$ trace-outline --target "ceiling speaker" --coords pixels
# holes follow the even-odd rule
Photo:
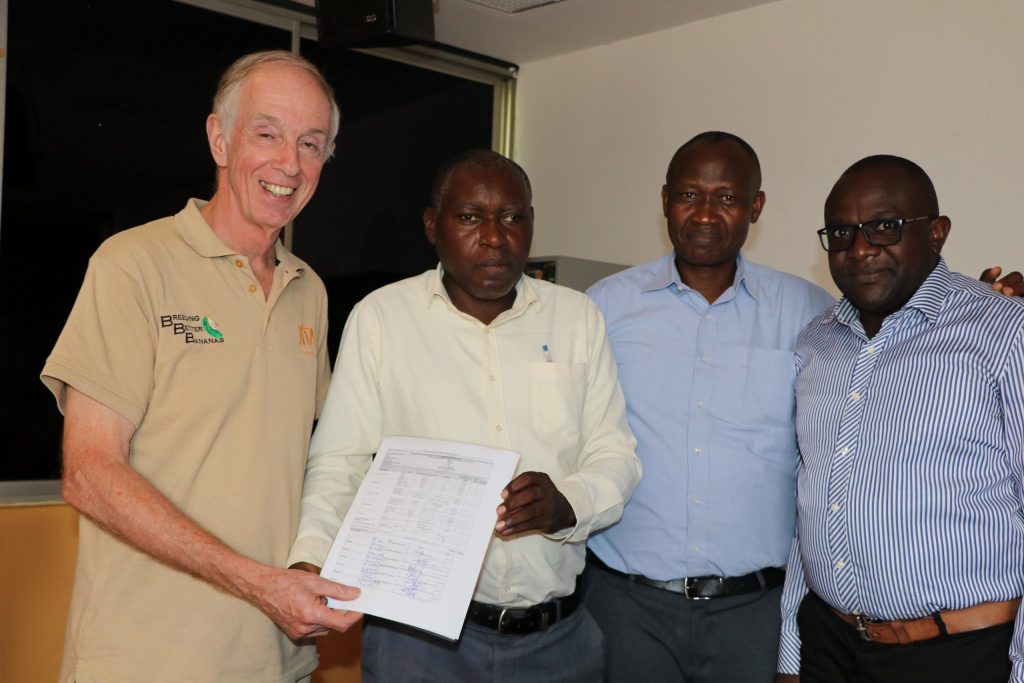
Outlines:
[[[319,44],[324,47],[379,47],[434,42],[433,0],[317,0]]]

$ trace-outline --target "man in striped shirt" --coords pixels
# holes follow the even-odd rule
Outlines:
[[[952,224],[939,210],[934,187],[922,168],[900,157],[874,156],[855,163],[837,181],[825,204],[826,227],[819,231],[833,278],[845,298],[811,322],[797,341],[797,430],[800,452],[797,535],[784,590],[779,680],[828,681],[1024,681],[1020,598],[1024,589],[1024,301],[999,295],[991,287],[950,271],[939,254]]]

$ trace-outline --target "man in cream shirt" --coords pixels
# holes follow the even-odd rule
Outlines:
[[[582,293],[522,276],[534,229],[529,180],[519,166],[494,152],[478,150],[459,156],[438,169],[424,223],[428,240],[438,248],[439,268],[375,291],[355,307],[347,323],[327,400],[311,445],[298,535],[288,562],[318,571],[382,437],[392,435],[441,438],[515,450],[521,454],[518,473],[503,492],[492,539],[460,641],[452,644],[391,622],[367,618],[363,636],[363,681],[464,680],[596,681],[603,677],[605,640],[579,601],[578,577],[584,567],[584,543],[592,532],[616,522],[641,473],[601,315]]]

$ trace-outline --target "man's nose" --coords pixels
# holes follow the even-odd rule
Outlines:
[[[701,223],[710,223],[716,221],[716,208],[711,198],[706,198],[699,201],[696,205],[694,215],[695,220]]]
[[[853,242],[848,250],[848,255],[853,258],[862,259],[875,255],[879,252],[879,247],[870,244],[866,237],[863,227],[860,227],[855,230]]]
[[[507,235],[505,227],[501,222],[500,218],[485,218],[482,222],[480,228],[480,236],[481,242],[493,247],[499,247],[504,245],[507,241]]]
[[[300,166],[300,159],[297,145],[285,143],[279,147],[275,160],[275,166],[285,174],[289,176],[295,176],[299,174]]]

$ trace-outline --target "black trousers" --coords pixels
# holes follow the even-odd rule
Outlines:
[[[826,603],[810,592],[802,602],[798,615],[798,623],[802,642],[800,681],[806,683],[1006,683],[1010,675],[1011,665],[1008,652],[1013,632],[1012,623],[972,632],[948,636],[906,645],[887,645],[863,641],[854,628],[837,617]]]

